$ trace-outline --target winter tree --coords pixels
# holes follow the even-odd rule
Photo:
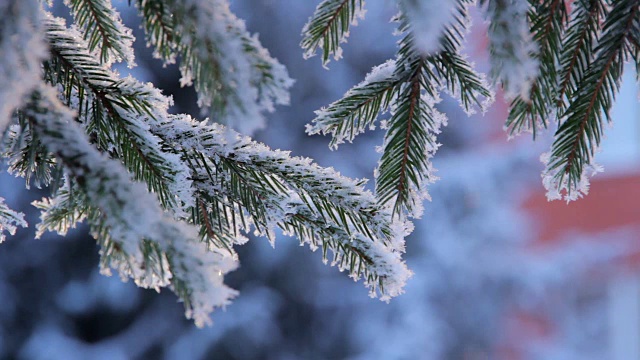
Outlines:
[[[437,135],[449,119],[435,108],[443,91],[456,98],[465,112],[485,111],[493,99],[492,85],[502,87],[512,106],[505,128],[510,136],[556,126],[552,150],[540,157],[546,166],[542,177],[549,199],[575,200],[588,192],[589,177],[601,169],[594,160],[619,85],[624,61],[633,60],[640,70],[640,1],[534,1],[399,0],[395,20],[400,38],[396,58],[377,66],[342,98],[322,109],[307,127],[308,134],[330,134],[332,148],[379,124],[386,131],[375,173],[375,194],[365,189],[365,181],[346,178],[335,171],[255,142],[246,136],[265,125],[263,115],[288,102],[288,91],[293,83],[285,69],[231,11],[226,0],[129,0],[141,17],[147,41],[164,64],[179,63],[182,85],[196,88],[200,108],[210,119],[200,122],[187,115],[170,113],[171,100],[152,85],[119,75],[114,69],[116,62],[135,66],[132,34],[109,0],[66,0],[71,24],[51,14],[52,1],[0,0],[0,80],[0,123],[3,158],[12,174],[26,178],[27,186],[48,187],[51,195],[33,204],[42,211],[37,234],[53,231],[63,235],[78,223],[86,221],[101,248],[103,274],[115,270],[122,278],[131,278],[140,286],[158,289],[169,286],[185,304],[186,315],[199,325],[208,324],[214,307],[226,305],[238,294],[223,283],[224,275],[239,265],[234,246],[244,244],[250,231],[274,241],[276,227],[292,235],[356,279],[363,279],[371,294],[385,300],[400,294],[410,273],[402,259],[405,237],[413,229],[409,219],[421,217],[428,184],[436,180],[431,160],[439,146]],[[351,27],[366,14],[363,0],[322,0],[302,31],[302,52],[306,58],[320,52],[322,65],[340,57]],[[479,6],[487,19],[491,62],[490,83],[476,71],[463,53],[462,42],[470,23],[469,7]],[[0,230],[13,233],[18,226],[27,226],[22,215],[8,208],[0,198]]]

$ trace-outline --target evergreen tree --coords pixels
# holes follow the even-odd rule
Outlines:
[[[32,0],[0,0],[0,81],[0,124],[3,156],[11,172],[27,179],[27,186],[48,187],[52,195],[33,204],[42,211],[38,234],[51,230],[63,234],[80,222],[86,220],[101,248],[103,273],[113,270],[146,288],[170,287],[185,304],[186,315],[200,325],[208,323],[213,307],[226,305],[237,293],[223,284],[223,276],[238,265],[234,246],[245,243],[251,230],[274,241],[276,227],[322,253],[356,280],[362,277],[372,296],[386,300],[399,294],[411,273],[401,259],[405,237],[411,230],[410,218],[420,216],[427,185],[435,180],[431,159],[439,146],[436,137],[448,119],[435,108],[443,90],[457,98],[466,112],[484,111],[494,98],[489,85],[461,52],[461,43],[470,21],[468,11],[473,2],[464,0],[399,0],[398,31],[401,37],[396,58],[374,68],[368,76],[339,100],[319,111],[306,132],[332,134],[332,148],[374,126],[381,113],[390,112],[390,117],[379,124],[386,131],[373,194],[364,189],[365,180],[352,180],[283,151],[275,151],[231,130],[249,134],[264,125],[263,114],[288,101],[288,88],[293,84],[286,71],[232,13],[226,0],[131,0],[142,18],[147,42],[154,47],[156,56],[167,64],[179,61],[182,85],[194,85],[200,107],[213,121],[198,122],[187,115],[169,114],[170,100],[151,85],[115,73],[112,66],[120,61],[134,67],[133,38],[109,0],[66,0],[73,23],[70,27],[49,12],[50,4]],[[512,103],[506,126],[512,135],[558,123],[552,150],[542,157],[547,167],[542,174],[549,198],[576,199],[588,191],[588,176],[600,170],[593,160],[620,81],[624,61],[633,59],[640,70],[640,0],[566,2],[562,1],[484,0],[479,3],[488,21],[493,83],[502,86]],[[321,50],[323,66],[332,56],[338,60],[351,25],[364,16],[363,0],[323,0],[304,28],[301,46],[308,57]],[[27,226],[22,215],[8,208],[0,198],[0,229],[13,233],[17,226]]]

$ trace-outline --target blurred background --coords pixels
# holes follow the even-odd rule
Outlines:
[[[640,359],[640,142],[638,88],[633,71],[628,71],[613,117],[616,122],[596,159],[606,170],[593,179],[589,196],[574,203],[547,202],[541,184],[539,155],[548,148],[550,138],[533,141],[526,135],[508,142],[502,128],[507,109],[500,97],[489,113],[468,118],[446,94],[439,108],[449,115],[449,125],[440,136],[441,147],[434,162],[441,180],[429,188],[432,198],[407,241],[406,261],[415,274],[403,294],[388,304],[368,297],[366,289],[335,269],[322,264],[321,255],[299,245],[296,239],[280,235],[273,249],[265,239],[254,239],[238,249],[241,266],[225,280],[241,294],[228,308],[213,313],[214,326],[200,330],[183,317],[183,308],[172,293],[140,289],[117,278],[98,274],[98,248],[82,226],[64,238],[51,234],[34,241],[34,226],[39,220],[30,203],[44,195],[36,189],[26,192],[22,181],[7,174],[3,167],[0,176],[0,193],[12,208],[26,212],[31,228],[21,230],[0,247],[0,358],[13,359],[567,359]],[[371,178],[379,156],[374,147],[382,143],[382,131],[372,131],[335,151],[328,150],[329,138],[305,136],[304,125],[314,119],[313,111],[340,98],[345,91],[362,80],[370,68],[394,56],[398,38],[391,36],[395,26],[388,21],[396,11],[393,1],[368,1],[366,19],[353,29],[344,50],[344,58],[323,69],[319,58],[304,60],[299,45],[301,29],[317,4],[313,1],[279,0],[234,0],[232,8],[296,80],[290,107],[279,107],[256,138],[274,148],[292,150],[294,155],[310,156],[323,166],[332,166],[347,176]],[[138,68],[118,70],[154,84],[176,100],[174,111],[200,115],[192,88],[179,88],[177,69],[152,58],[135,13],[124,0],[116,1],[127,24],[135,30]],[[480,70],[487,70],[483,21],[475,15],[475,24],[468,38],[467,51]]]

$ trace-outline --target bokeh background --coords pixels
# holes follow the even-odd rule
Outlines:
[[[596,159],[605,166],[605,173],[594,177],[590,196],[573,204],[547,203],[540,180],[539,154],[548,148],[549,136],[533,141],[526,135],[508,142],[502,128],[507,106],[499,99],[488,114],[467,117],[446,94],[439,108],[449,115],[449,124],[439,138],[442,145],[434,162],[441,180],[429,188],[432,197],[407,244],[406,262],[414,272],[403,295],[387,303],[368,298],[366,288],[321,262],[321,255],[299,245],[296,239],[279,235],[274,248],[264,239],[254,239],[238,249],[241,266],[225,280],[241,294],[230,307],[213,313],[213,327],[198,329],[183,317],[183,308],[172,293],[140,289],[115,277],[104,277],[98,273],[98,248],[82,226],[64,238],[51,234],[34,241],[34,226],[39,220],[30,203],[46,194],[39,189],[24,190],[24,182],[0,171],[0,193],[12,208],[27,212],[30,229],[22,229],[0,246],[0,359],[560,359],[640,359],[640,116],[637,85],[633,71],[628,71],[614,114],[615,124]],[[290,107],[279,107],[256,138],[274,148],[291,150],[294,155],[310,156],[323,166],[332,166],[348,176],[371,178],[379,156],[374,148],[382,142],[382,131],[372,131],[335,151],[328,150],[328,138],[306,136],[303,126],[313,118],[313,111],[336,100],[375,66],[394,56],[398,38],[392,35],[395,25],[389,21],[396,11],[393,0],[367,2],[367,18],[352,30],[341,61],[332,61],[325,70],[317,57],[304,61],[299,45],[301,28],[316,7],[316,1],[280,0],[235,0],[231,6],[276,58],[286,65],[295,81]],[[174,111],[200,115],[192,88],[179,88],[177,69],[152,58],[134,11],[123,1],[116,1],[127,24],[135,30],[138,68],[118,70],[155,84],[175,99]],[[487,70],[483,19],[475,15],[475,24],[468,37],[467,51],[480,70]]]

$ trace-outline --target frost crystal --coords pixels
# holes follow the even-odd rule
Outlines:
[[[0,197],[0,243],[4,242],[5,238],[5,231],[9,233],[10,235],[14,235],[17,228],[16,226],[27,227],[27,223],[24,219],[24,214],[15,211],[8,208],[5,202],[5,198]]]
[[[563,199],[569,202],[577,200],[583,196],[588,194],[590,184],[589,179],[598,173],[603,172],[603,167],[593,162],[585,165],[577,183],[571,182],[569,176],[565,171],[564,167],[549,168],[549,164],[553,163],[551,154],[547,152],[541,155],[540,160],[547,167],[542,173],[542,181],[547,192],[546,196],[549,201]]]

